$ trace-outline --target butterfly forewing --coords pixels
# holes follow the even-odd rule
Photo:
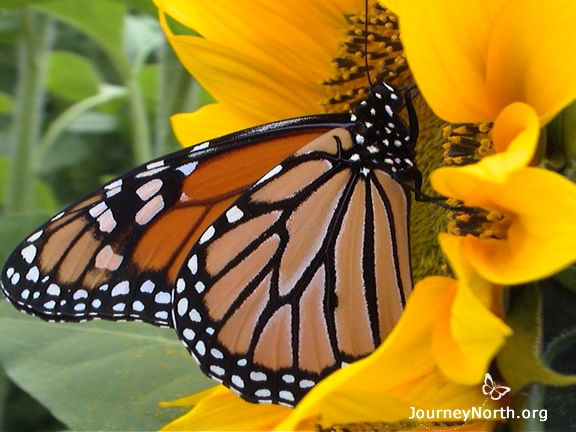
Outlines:
[[[144,165],[111,182],[62,212],[37,230],[15,250],[6,263],[2,277],[2,291],[16,307],[45,319],[59,321],[77,321],[94,318],[143,320],[158,325],[171,326],[172,292],[177,274],[189,250],[208,226],[243,192],[274,166],[309,141],[330,128],[316,117],[289,122],[282,122],[245,131],[175,153]]]
[[[335,129],[311,142],[268,173],[207,228],[191,251],[177,279],[173,315],[176,329],[184,343],[207,374],[224,383],[248,400],[293,405],[318,381],[333,371],[372,352],[389,332],[399,317],[411,288],[410,264],[408,249],[408,216],[409,199],[403,187],[382,169],[368,169],[359,158],[349,130]]]

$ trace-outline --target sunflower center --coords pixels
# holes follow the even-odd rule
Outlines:
[[[466,165],[478,162],[481,159],[495,153],[490,136],[490,132],[492,128],[492,123],[482,123],[478,124],[452,124],[444,128],[443,133],[447,141],[443,146],[445,150],[444,157],[447,163],[453,165]]]
[[[452,124],[444,128],[443,133],[447,141],[443,146],[445,150],[444,157],[447,164],[460,166],[475,163],[485,157],[496,153],[490,137],[492,123],[480,123],[478,124]],[[480,208],[466,207],[461,205],[462,203],[456,200],[450,200],[455,209],[448,213],[449,222],[447,232],[457,235],[465,235],[470,234],[483,239],[506,239],[508,229],[511,223],[511,218],[497,211]]]
[[[403,53],[403,49],[399,36],[397,16],[385,9],[375,2],[370,2],[369,7],[365,14],[353,15],[348,17],[350,25],[346,33],[345,40],[341,45],[338,55],[333,59],[334,70],[330,77],[320,83],[327,88],[328,96],[322,103],[327,112],[347,112],[357,103],[364,99],[369,90],[368,75],[374,76],[380,74],[384,74],[386,81],[398,84],[409,81],[410,75]],[[367,27],[365,17],[369,17]]]
[[[511,224],[512,219],[498,211],[472,207],[466,207],[462,206],[449,212],[448,215],[449,222],[447,228],[447,232],[456,235],[464,236],[470,234],[483,239],[506,239],[508,230]],[[457,205],[457,202],[449,202],[450,205]]]

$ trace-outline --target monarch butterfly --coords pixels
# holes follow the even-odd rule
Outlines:
[[[294,406],[317,382],[335,370],[372,352],[389,332],[400,315],[412,287],[410,268],[408,217],[410,205],[409,183],[418,191],[422,178],[413,161],[418,128],[409,95],[380,81],[373,85],[369,96],[350,114],[328,114],[277,122],[245,130],[156,159],[117,178],[50,219],[18,246],[6,262],[2,275],[2,291],[16,308],[49,321],[120,320],[139,320],[173,329],[204,372],[249,401]],[[409,125],[398,115],[406,106]]]

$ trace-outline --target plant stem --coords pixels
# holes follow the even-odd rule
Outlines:
[[[125,82],[127,90],[131,116],[132,138],[134,159],[137,165],[142,164],[152,159],[151,140],[149,124],[144,97],[138,82],[136,72],[131,77],[127,78]]]
[[[46,55],[52,40],[53,27],[51,18],[45,14],[35,11],[30,8],[24,8],[22,14],[22,37],[19,42],[18,63],[19,76],[16,93],[16,104],[14,112],[12,135],[12,155],[4,209],[6,214],[21,213],[30,210],[33,202],[33,185],[35,173],[33,167],[33,152],[38,143],[42,121],[43,106],[45,93],[44,84],[46,72]]]

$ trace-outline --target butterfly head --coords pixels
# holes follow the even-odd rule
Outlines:
[[[418,133],[417,119],[409,98],[404,90],[399,90],[380,80],[371,86],[370,95],[356,106],[352,115],[353,126],[349,129],[355,143],[358,147],[366,149],[365,154],[369,155],[374,164],[389,172],[397,177],[412,181],[416,170],[414,162],[415,156],[415,144]],[[400,114],[406,108],[410,124],[408,125]]]

